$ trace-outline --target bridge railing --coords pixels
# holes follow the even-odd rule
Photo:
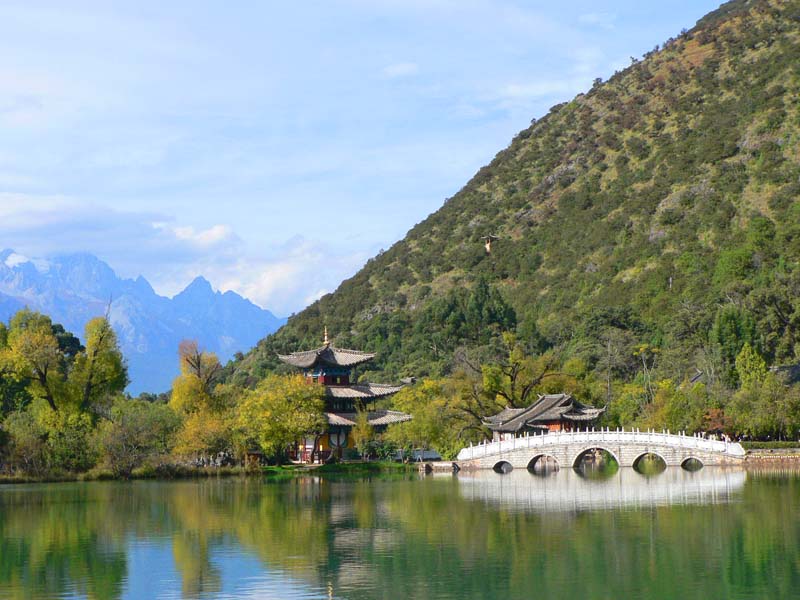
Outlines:
[[[697,435],[674,434],[667,431],[614,430],[607,429],[565,432],[561,431],[544,434],[526,435],[498,441],[489,441],[463,448],[458,455],[457,460],[471,460],[493,455],[499,455],[521,449],[544,449],[555,446],[584,443],[588,445],[602,446],[604,444],[637,444],[670,446],[678,448],[725,454],[732,456],[744,456],[745,452],[741,444],[717,440],[710,440]]]

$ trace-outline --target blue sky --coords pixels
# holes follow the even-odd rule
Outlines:
[[[468,0],[364,0],[304,2],[37,2],[0,0],[0,245],[34,257],[84,250],[98,255],[124,276],[144,275],[161,294],[172,295],[201,273],[219,290],[233,289],[281,315],[295,312],[354,273],[371,256],[401,238],[408,229],[434,211],[511,140],[514,134],[554,105],[588,89],[596,76],[606,78],[718,6],[718,1],[564,1],[559,3]]]

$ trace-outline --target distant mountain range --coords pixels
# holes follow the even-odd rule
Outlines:
[[[30,259],[7,249],[0,252],[0,319],[7,321],[17,311],[25,307],[45,313],[81,338],[87,321],[106,312],[110,306],[110,318],[128,362],[131,383],[127,391],[135,395],[143,391],[160,392],[168,389],[178,372],[177,349],[181,339],[195,339],[204,348],[217,354],[223,363],[240,351],[247,351],[262,337],[276,330],[286,322],[234,292],[216,293],[206,279],[198,277],[172,299],[156,294],[147,280],[140,276],[136,280],[119,278],[109,265],[91,254],[70,254],[44,259]]]

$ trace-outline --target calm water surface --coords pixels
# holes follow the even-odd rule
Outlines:
[[[178,482],[119,482],[0,486],[0,598],[178,598],[507,599],[526,598],[636,599],[759,599],[800,598],[800,478],[795,474],[756,475],[742,471],[707,468],[693,474],[674,468],[648,478],[626,468],[607,478],[587,478],[565,469],[545,478],[522,472],[418,478],[354,480],[302,477],[285,481],[227,479]]]

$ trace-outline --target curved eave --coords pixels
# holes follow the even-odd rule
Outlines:
[[[388,396],[398,392],[404,386],[399,386],[384,384],[355,384],[357,385],[339,386],[326,386],[326,396],[334,398],[379,398]]]
[[[330,345],[325,346],[312,350],[292,353],[288,355],[282,355],[278,354],[278,358],[283,362],[293,367],[307,369],[319,364],[337,367],[353,367],[362,364],[371,360],[375,357],[375,353],[370,353],[353,350],[336,348]]]

